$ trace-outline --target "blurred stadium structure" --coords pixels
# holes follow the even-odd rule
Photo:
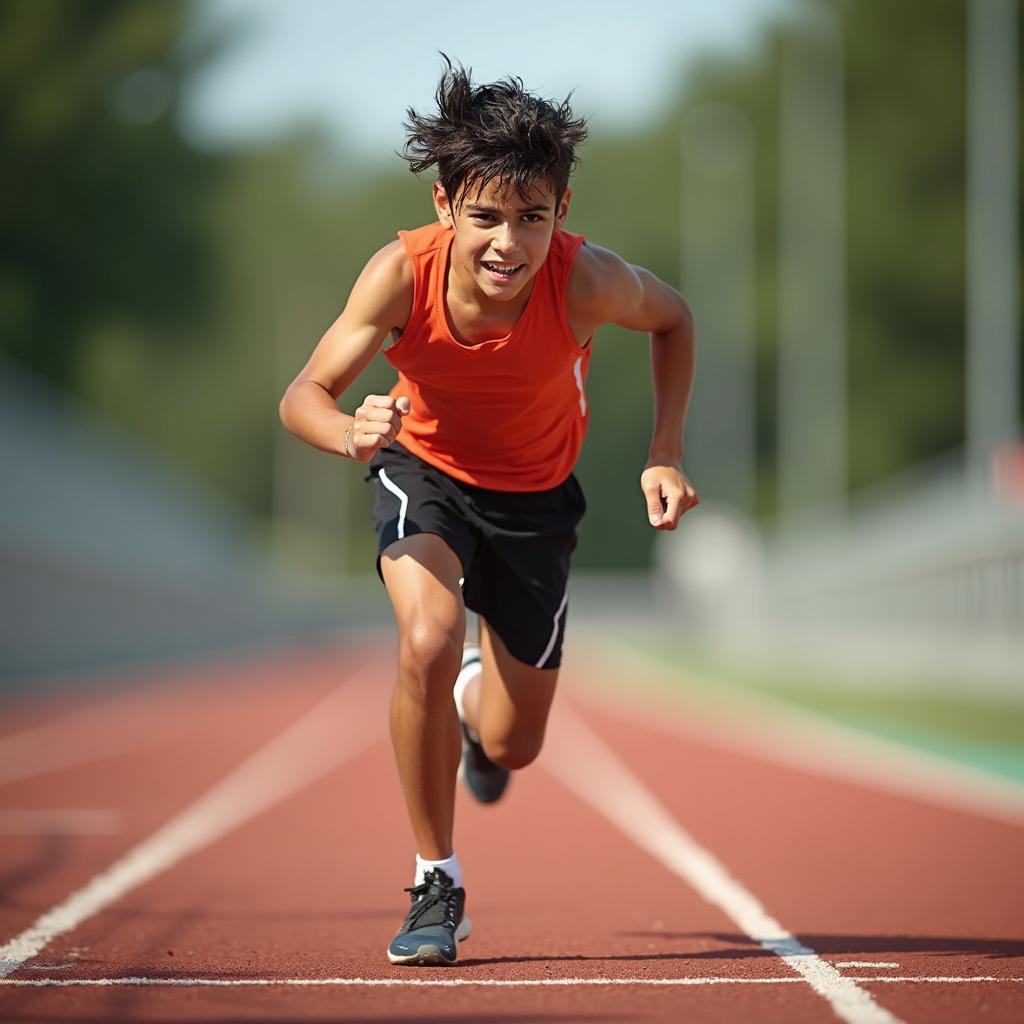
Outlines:
[[[916,469],[862,497],[848,517],[805,524],[800,537],[764,543],[752,521],[730,509],[705,508],[679,534],[662,539],[659,568],[679,604],[679,615],[724,663],[799,668],[822,680],[859,680],[868,686],[916,685],[920,687],[963,689],[1024,700],[1024,471],[1018,451],[998,473],[999,488],[972,487],[962,454]]]
[[[306,600],[297,601],[273,587],[252,542],[252,525],[161,454],[115,431],[39,380],[0,361],[0,464],[3,468],[4,496],[0,511],[0,681],[32,682],[64,672],[125,665],[156,658],[197,654],[281,640],[319,625],[335,625],[335,616]]]

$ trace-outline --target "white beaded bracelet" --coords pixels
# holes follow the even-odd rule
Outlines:
[[[344,433],[343,445],[345,453],[349,458],[355,460],[356,457],[354,452],[350,448],[350,442],[354,425],[351,423]]]

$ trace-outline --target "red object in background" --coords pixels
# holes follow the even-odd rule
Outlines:
[[[991,469],[993,493],[1000,499],[1008,503],[1024,505],[1024,441],[1013,441],[1000,444],[992,453]]]

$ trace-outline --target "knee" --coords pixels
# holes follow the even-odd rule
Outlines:
[[[448,687],[448,696],[461,662],[462,638],[456,629],[444,623],[428,620],[421,620],[410,626],[400,638],[400,679],[420,690],[425,695]]]
[[[521,736],[482,737],[482,743],[487,757],[495,763],[511,770],[518,770],[526,767],[536,759],[542,749],[543,736],[535,737],[524,735]]]

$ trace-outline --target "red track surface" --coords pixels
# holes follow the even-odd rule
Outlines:
[[[105,809],[121,814],[121,829],[110,835],[9,835],[2,837],[0,923],[7,943],[192,802],[336,687],[353,669],[370,667],[373,684],[353,681],[337,725],[362,733],[370,744],[349,760],[145,882],[51,941],[9,979],[426,979],[786,979],[778,984],[714,984],[687,986],[444,987],[0,987],[0,1019],[14,1021],[625,1021],[838,1021],[827,1000],[678,877],[564,787],[541,762],[520,775],[498,809],[460,803],[457,838],[475,930],[452,970],[392,968],[382,952],[404,913],[413,852],[385,732],[391,652],[370,658],[366,648],[338,649],[170,672],[141,686],[67,703],[10,704],[3,712],[5,737],[44,725],[56,730],[33,745],[39,757],[78,762],[4,783],[2,809]],[[693,837],[723,863],[781,924],[828,962],[892,962],[898,969],[841,968],[899,1020],[910,1022],[1016,1021],[1024,1018],[1022,982],[871,982],[873,976],[1024,979],[1024,830],[976,815],[944,810],[723,750],[672,723],[589,703],[573,683],[570,661],[563,698],[628,765]],[[548,745],[564,741],[556,709]]]

